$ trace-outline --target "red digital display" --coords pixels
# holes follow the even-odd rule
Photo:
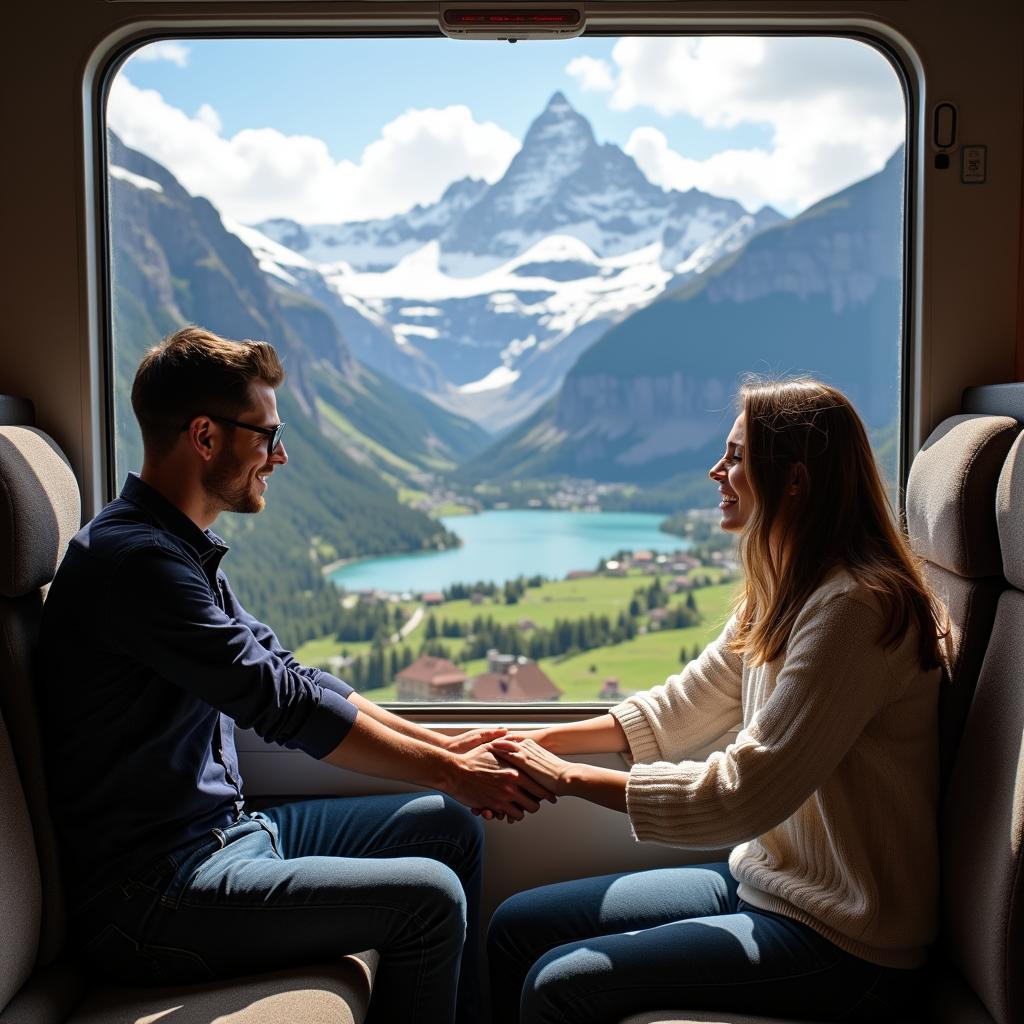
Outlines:
[[[447,25],[454,27],[501,27],[508,26],[527,27],[534,25],[575,27],[580,22],[580,11],[572,9],[556,10],[445,10],[443,19]]]

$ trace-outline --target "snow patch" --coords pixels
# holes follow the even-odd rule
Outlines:
[[[537,339],[535,334],[531,334],[523,339],[513,339],[501,352],[501,358],[503,363],[507,364],[516,359],[525,352],[537,345]]]
[[[458,387],[458,392],[465,394],[472,394],[499,389],[513,384],[520,376],[520,372],[502,365],[497,367],[484,377],[476,381]]]
[[[399,308],[399,315],[410,317],[434,317],[442,315],[444,311],[440,308],[435,306],[410,306]]]
[[[438,338],[440,333],[437,328],[413,324],[399,323],[393,325],[393,330],[397,337],[404,338],[410,336],[415,336],[433,340]]]
[[[110,165],[109,170],[111,177],[124,181],[142,190],[149,190],[161,193],[164,191],[163,186],[158,182],[130,171],[125,168],[118,165]]]
[[[263,261],[271,262],[279,266],[291,266],[314,271],[316,266],[309,260],[258,230],[225,217],[221,219],[225,228],[241,240],[253,253],[260,262],[263,270]]]
[[[280,266],[272,260],[264,259],[260,259],[258,262],[259,267],[262,271],[283,281],[292,287],[299,288],[299,281],[292,275],[288,273]]]
[[[572,235],[560,234],[552,234],[541,239],[508,264],[509,269],[534,263],[561,262],[583,262],[598,265],[600,261],[593,249],[581,239]]]

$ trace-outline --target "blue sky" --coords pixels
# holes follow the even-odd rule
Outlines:
[[[158,90],[168,102],[192,114],[205,102],[216,108],[226,134],[269,125],[289,134],[307,134],[323,138],[335,159],[358,159],[363,149],[378,137],[381,126],[411,107],[469,105],[477,119],[495,122],[520,140],[555,90],[560,90],[591,123],[599,140],[625,145],[634,129],[653,124],[662,130],[673,148],[697,159],[725,149],[768,145],[773,129],[766,123],[711,129],[686,114],[664,116],[650,109],[611,110],[604,94],[583,91],[577,79],[566,72],[567,63],[580,55],[609,60],[615,39],[579,39],[551,42],[458,41],[446,39],[194,40],[183,42],[188,51],[184,67],[167,60],[132,62],[127,73],[137,86]]]
[[[467,175],[498,181],[518,148],[527,129],[557,89],[591,122],[598,140],[622,146],[653,183],[683,191],[693,187],[738,201],[752,212],[767,202],[788,215],[880,169],[904,136],[904,101],[895,74],[878,52],[854,40],[821,38],[651,38],[517,42],[434,39],[181,40],[153,43],[127,62],[112,84],[107,121],[127,143],[165,164],[191,192],[209,197],[226,216],[248,223],[281,216],[312,224],[386,216],[437,200],[448,184]]]

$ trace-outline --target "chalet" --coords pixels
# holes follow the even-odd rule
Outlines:
[[[409,701],[462,700],[465,694],[466,675],[451,661],[443,658],[428,656],[422,656],[396,675],[398,701]]]
[[[597,574],[591,570],[571,570],[566,574],[565,579],[568,580],[574,580],[590,578]]]
[[[681,573],[691,569],[700,567],[700,560],[690,555],[677,555],[673,557],[670,567],[673,572]]]
[[[691,580],[688,576],[680,575],[672,578],[666,586],[669,592],[677,592],[680,590],[691,589],[693,585]]]
[[[532,619],[525,617],[518,619],[517,625],[517,629],[523,632],[536,629],[536,624]]]
[[[444,594],[440,592],[427,592],[422,595],[422,602],[427,606],[438,606],[444,604],[445,600]]]
[[[659,629],[668,617],[668,610],[665,608],[653,608],[649,613],[649,620],[652,629]]]
[[[624,696],[619,687],[619,679],[616,677],[609,677],[604,680],[602,688],[598,696],[598,700],[621,700]]]
[[[633,553],[632,559],[634,563],[642,564],[654,562],[654,554],[650,551],[645,550],[643,551],[638,551]]]
[[[535,702],[560,700],[562,692],[540,668],[535,662],[523,657],[516,657],[489,652],[489,671],[471,680],[469,684],[470,697],[477,701]]]

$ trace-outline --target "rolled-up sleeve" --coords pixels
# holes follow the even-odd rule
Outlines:
[[[357,708],[346,699],[353,689],[329,673],[303,667],[274,640],[258,639],[250,626],[218,606],[208,580],[181,553],[161,547],[138,550],[126,557],[118,567],[116,586],[109,588],[110,613],[120,626],[113,631],[120,650],[150,668],[155,673],[231,717],[241,728],[251,728],[266,741],[302,750],[317,759],[326,756],[345,738],[357,716]]]

